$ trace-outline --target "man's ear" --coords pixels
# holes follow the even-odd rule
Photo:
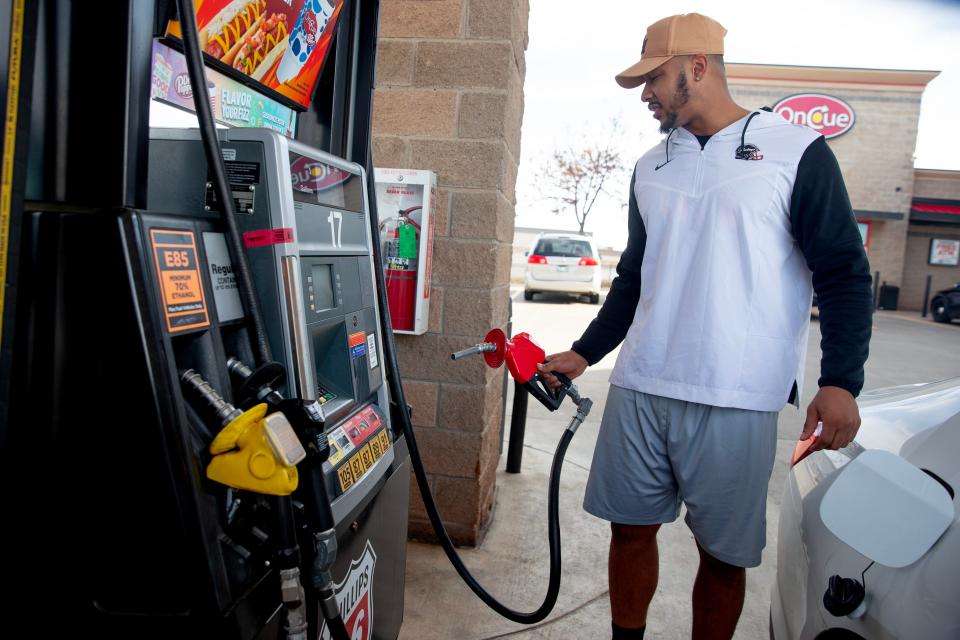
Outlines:
[[[709,66],[709,62],[706,55],[702,54],[691,55],[690,62],[692,74],[695,81],[699,81],[704,77]]]

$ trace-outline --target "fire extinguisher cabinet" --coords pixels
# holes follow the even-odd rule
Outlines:
[[[387,293],[394,333],[419,335],[428,330],[434,231],[433,209],[436,196],[436,176],[432,171],[405,169],[376,168],[374,173],[381,244],[383,254]]]

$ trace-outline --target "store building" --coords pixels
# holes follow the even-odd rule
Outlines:
[[[933,292],[960,281],[960,267],[957,262],[960,245],[960,172],[916,169],[914,163],[921,99],[927,84],[940,73],[936,71],[923,71],[790,66],[727,63],[726,70],[733,100],[747,108],[771,107],[787,119],[820,130],[838,158],[875,277],[895,294],[897,309],[921,310],[928,274]]]
[[[943,171],[924,169],[916,169],[915,174],[914,189],[911,204],[901,297],[901,309],[921,309],[929,275],[930,291],[936,292],[960,282],[960,207],[960,171]]]

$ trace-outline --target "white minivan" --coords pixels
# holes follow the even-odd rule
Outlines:
[[[588,296],[592,304],[598,304],[600,299],[601,279],[601,270],[599,252],[593,239],[584,235],[565,233],[544,233],[539,235],[528,255],[525,278],[524,300],[532,300],[535,293],[552,292]]]

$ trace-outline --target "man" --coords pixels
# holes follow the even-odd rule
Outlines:
[[[813,289],[819,297],[822,357],[819,391],[809,405],[800,439],[811,437],[822,422],[815,448],[841,449],[853,440],[860,423],[855,397],[861,389],[871,327],[871,281],[866,257],[836,159],[820,134],[767,111],[750,112],[734,103],[728,91],[722,58],[724,27],[704,15],[690,14],[669,17],[648,27],[640,61],[616,77],[625,89],[644,85],[642,96],[667,137],[638,161],[630,188],[629,239],[604,306],[571,350],[551,356],[542,369],[576,377],[623,341],[611,383],[584,503],[585,510],[612,523],[609,576],[614,638],[642,638],[658,575],[657,529],[677,518],[683,501],[701,559],[693,591],[693,638],[731,638],[739,618],[745,593],[745,568],[758,566],[765,543],[765,499],[776,450],[777,414],[787,403],[799,403]]]

